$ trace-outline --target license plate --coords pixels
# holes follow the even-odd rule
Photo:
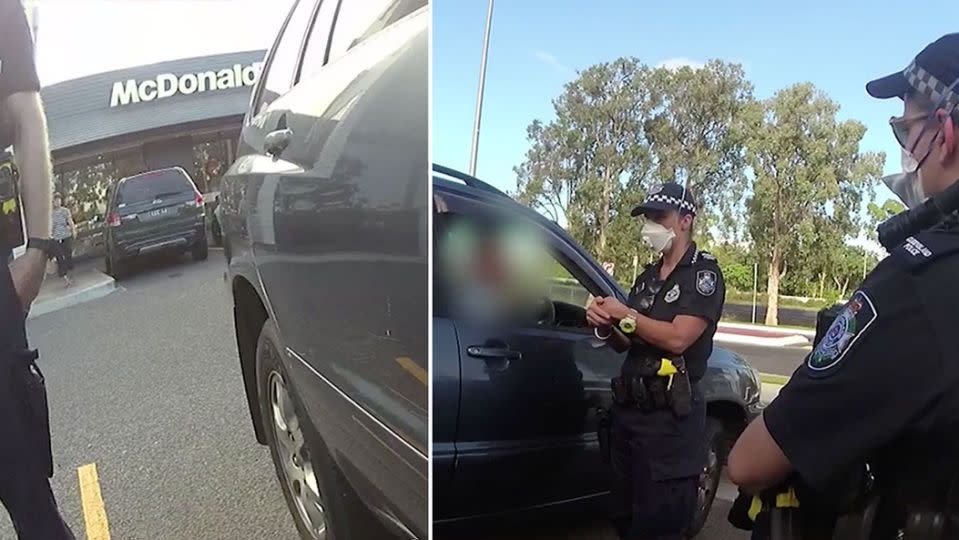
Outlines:
[[[158,210],[149,211],[148,216],[153,217],[157,217],[166,214],[168,211],[168,209],[156,209]]]

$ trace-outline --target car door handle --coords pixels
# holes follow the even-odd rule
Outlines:
[[[278,159],[282,153],[288,146],[292,138],[293,132],[288,128],[283,128],[271,132],[266,135],[264,142],[264,149],[266,154]]]
[[[493,347],[477,346],[471,346],[467,348],[467,352],[470,356],[483,359],[494,359],[519,360],[522,356],[520,352],[508,349],[508,348]]]

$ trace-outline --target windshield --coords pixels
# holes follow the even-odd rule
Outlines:
[[[126,179],[120,186],[117,198],[117,205],[123,205],[146,202],[150,202],[156,199],[183,194],[194,194],[195,188],[186,174],[176,169],[171,169],[147,173]]]

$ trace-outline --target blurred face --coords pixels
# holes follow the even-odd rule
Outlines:
[[[53,199],[53,203],[55,207],[60,207],[62,203],[62,201],[61,197],[57,196],[56,195]]]

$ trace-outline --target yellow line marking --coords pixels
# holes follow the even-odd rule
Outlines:
[[[760,373],[760,379],[762,383],[784,385],[788,382],[790,377],[781,375],[764,373]]]
[[[424,385],[428,385],[428,373],[411,359],[407,357],[396,357],[396,362],[414,377]]]
[[[95,462],[78,468],[78,475],[81,499],[87,540],[110,540],[110,536],[104,502],[103,501]]]

